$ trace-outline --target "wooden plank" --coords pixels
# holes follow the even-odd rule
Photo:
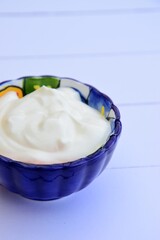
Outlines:
[[[139,8],[145,8],[160,7],[160,5],[159,1],[140,0],[130,1],[124,0],[120,1],[116,0],[110,1],[106,0],[100,0],[98,1],[94,0],[90,0],[84,1],[86,0],[77,1],[71,0],[63,1],[65,0],[55,1],[50,0],[42,1],[44,0],[39,0],[31,1],[33,0],[24,1],[16,0],[12,2],[12,1],[7,0],[5,1],[1,1],[0,4],[0,12],[19,12],[48,11],[67,11],[88,10],[109,9],[110,9]]]
[[[160,33],[159,29],[160,21],[160,14],[157,13],[153,14],[128,15],[106,16],[92,16],[78,17],[44,18],[24,18],[20,19],[16,18],[0,18],[0,56],[21,56],[25,55],[29,56],[42,55],[67,55],[78,54],[82,55],[87,54],[107,54],[111,55],[118,54],[124,54],[129,52],[150,51],[160,50]]]

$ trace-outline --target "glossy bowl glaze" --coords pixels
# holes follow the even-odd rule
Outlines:
[[[29,93],[37,89],[43,85],[54,88],[65,87],[72,87],[80,93],[82,101],[101,112],[110,122],[112,130],[111,134],[107,142],[93,154],[71,162],[61,164],[41,165],[30,164],[24,163],[10,159],[4,156],[0,155],[0,183],[9,190],[30,199],[41,200],[49,200],[58,199],[67,196],[84,188],[89,184],[104,170],[110,159],[113,153],[122,129],[119,111],[110,98],[97,90],[97,89],[89,85],[80,82],[73,79],[56,77],[54,76],[42,76],[38,77],[33,76],[29,77],[25,77],[14,80],[11,80],[0,83],[0,97],[7,93],[9,91],[15,91],[20,98]]]

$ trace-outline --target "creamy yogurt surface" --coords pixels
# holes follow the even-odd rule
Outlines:
[[[44,86],[39,89],[31,93],[20,99],[15,92],[9,92],[0,98],[0,155],[2,155],[21,162],[37,164],[49,164],[69,162],[87,156],[94,152],[105,143],[109,136],[111,131],[110,123],[96,110],[81,101],[79,94],[75,90],[68,88],[64,88],[52,89]]]

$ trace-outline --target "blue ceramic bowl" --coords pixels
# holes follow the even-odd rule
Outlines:
[[[30,76],[32,77],[25,77],[15,80],[11,80],[0,83],[0,97],[9,91],[16,91],[18,96],[21,97],[33,91],[43,85],[49,86],[53,88],[64,87],[70,87],[76,89],[80,94],[82,99],[85,103],[101,112],[110,122],[112,130],[111,134],[108,140],[104,145],[91,155],[85,157],[71,162],[59,164],[43,165],[28,164],[13,160],[1,155],[0,156],[0,183],[9,190],[30,199],[41,200],[49,200],[58,199],[67,196],[84,188],[89,184],[104,170],[110,159],[113,153],[122,129],[119,111],[110,98],[97,90],[97,89],[91,86],[69,78],[61,78],[53,76],[44,76],[36,77]]]

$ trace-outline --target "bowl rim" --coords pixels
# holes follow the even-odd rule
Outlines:
[[[53,75],[44,75],[36,76],[31,75],[33,76],[26,76],[11,80],[7,80],[0,82],[0,86],[7,84],[7,83],[22,80],[26,78],[39,77],[54,77],[59,79],[63,81],[63,79],[72,80],[74,81],[90,87],[91,88],[95,90],[102,95],[111,103],[111,108],[114,112],[116,117],[115,124],[115,130],[114,134],[110,135],[110,136],[104,145],[98,149],[98,150],[91,154],[85,157],[74,160],[74,161],[62,163],[44,164],[25,163],[23,162],[11,159],[0,154],[0,162],[2,161],[6,163],[9,163],[15,166],[30,169],[39,169],[54,170],[59,169],[70,168],[83,165],[92,161],[98,156],[99,156],[105,152],[110,150],[114,144],[116,144],[117,141],[121,133],[122,129],[121,117],[120,112],[116,105],[113,102],[110,97],[91,85],[88,84],[80,81],[73,78],[65,77],[60,77]]]

